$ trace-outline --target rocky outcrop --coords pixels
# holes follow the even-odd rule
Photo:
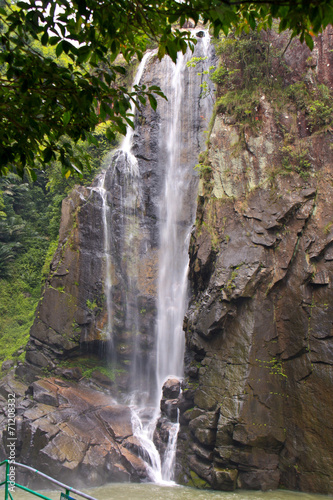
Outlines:
[[[128,406],[118,404],[107,394],[100,391],[93,390],[83,383],[79,384],[54,378],[40,379],[27,386],[15,380],[11,372],[1,384],[0,397],[5,410],[7,394],[16,393],[16,442],[15,457],[17,462],[38,465],[39,470],[49,475],[52,470],[52,476],[64,483],[79,487],[86,485],[95,486],[112,481],[139,481],[149,478],[146,464],[140,456],[144,453],[138,440],[133,435],[131,411]],[[0,460],[7,458],[7,445],[8,437],[5,429],[2,429],[0,440]],[[31,481],[36,488],[36,478],[28,474],[24,474],[16,479],[29,485]]]
[[[181,383],[179,379],[173,378],[169,378],[164,384],[162,388],[162,397],[160,403],[161,414],[156,423],[153,439],[155,445],[160,455],[162,464],[165,462],[166,454],[170,438],[170,431],[172,434],[172,429],[178,420],[181,388]]]
[[[306,116],[291,106],[280,107],[278,112],[262,94],[258,114],[261,121],[260,134],[245,129],[243,146],[235,152],[235,144],[240,144],[239,128],[231,124],[227,116],[218,114],[211,135],[208,160],[212,173],[205,175],[190,250],[190,277],[193,297],[184,324],[186,335],[186,375],[178,447],[178,478],[182,483],[225,490],[244,489],[274,489],[280,487],[328,494],[333,492],[333,436],[330,416],[333,410],[331,398],[333,366],[333,301],[332,164],[331,131],[312,134],[306,126]],[[311,70],[318,80],[332,88],[332,75],[324,69],[333,64],[329,29],[318,41],[312,57],[317,58]],[[284,150],[288,133],[297,135],[291,148],[307,155],[307,172],[294,168],[284,169]],[[290,68],[308,68],[310,52],[296,45],[285,54]],[[288,78],[295,82],[299,77],[294,71]],[[323,51],[322,39],[328,44]]]
[[[30,382],[42,370],[49,372],[55,369],[58,361],[81,353],[80,346],[83,339],[91,337],[93,330],[98,337],[98,313],[103,307],[102,269],[103,265],[103,247],[101,237],[101,202],[93,191],[82,187],[77,187],[72,192],[63,202],[61,223],[59,237],[59,245],[50,267],[50,274],[45,284],[42,298],[37,309],[34,323],[30,333],[30,339],[26,349],[26,361],[25,366],[18,369],[18,374]]]

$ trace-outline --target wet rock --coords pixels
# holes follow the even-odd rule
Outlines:
[[[233,491],[236,489],[237,483],[238,471],[235,469],[223,469],[213,468],[213,475],[212,482],[214,489],[226,491]]]
[[[129,407],[113,403],[109,395],[88,388],[84,385],[53,378],[37,380],[28,387],[16,381],[11,371],[0,384],[0,392],[17,390],[16,408],[17,454],[16,458],[18,462],[27,462],[47,474],[52,469],[52,476],[63,482],[79,487],[90,485],[100,485],[106,482],[124,480],[145,480],[148,474],[145,463],[140,456],[141,451],[140,443],[134,438],[131,422],[131,411]],[[6,459],[6,429],[7,421],[5,414],[0,412],[0,430],[2,434],[0,441],[0,460]],[[23,479],[27,485],[32,478],[26,477]]]
[[[107,375],[106,375],[97,370],[93,371],[91,376],[94,382],[95,382],[103,387],[109,387],[115,384],[114,383]]]
[[[162,391],[163,397],[166,399],[175,399],[179,396],[181,387],[181,383],[180,383],[179,379],[169,379],[163,384]]]
[[[173,422],[177,420],[178,410],[178,399],[162,399],[160,405],[161,412],[167,416]]]
[[[135,481],[135,480],[140,481],[138,480],[146,479],[148,475],[147,467],[143,460],[139,457],[135,455],[125,448],[120,447],[122,458],[122,462],[131,475],[131,479]]]
[[[58,391],[56,385],[53,384],[45,380],[40,380],[33,383],[31,387],[33,399],[37,402],[40,403],[53,406],[59,406],[57,394]]]
[[[16,395],[16,397],[23,397],[28,389],[28,386],[21,381],[16,378],[14,370],[12,370],[2,378],[0,382],[0,395],[7,400],[8,394],[12,393]]]
[[[13,367],[15,363],[13,360],[6,360],[6,361],[2,363],[1,368],[2,371],[6,371],[12,368],[13,368]]]
[[[202,445],[192,441],[191,445],[191,449],[195,454],[197,456],[207,461],[212,462],[214,457],[214,455],[213,451],[209,448],[202,446]]]
[[[82,378],[82,371],[79,367],[75,367],[73,368],[69,368],[61,370],[61,375],[65,378],[69,380],[78,381]]]
[[[118,405],[114,406],[110,406],[106,407],[98,412],[98,416],[104,423],[109,431],[114,437],[116,440],[121,441],[126,438],[132,435],[132,424],[131,419],[132,417],[130,408],[126,406],[122,405]]]
[[[245,472],[240,472],[237,483],[239,488],[244,489],[251,489],[258,490],[260,489],[264,491],[272,490],[276,490],[278,488],[280,477],[280,473],[278,470],[272,471],[259,471]]]
[[[153,440],[156,447],[160,455],[163,457],[165,453],[169,439],[170,431],[172,427],[172,422],[166,417],[160,417],[157,422],[154,432]]]

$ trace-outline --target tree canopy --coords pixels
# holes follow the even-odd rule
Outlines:
[[[83,141],[97,142],[92,133],[99,122],[108,120],[107,137],[113,141],[117,133],[125,134],[127,124],[134,125],[130,114],[131,102],[136,98],[144,105],[148,99],[152,107],[156,108],[156,95],[163,95],[158,87],[136,87],[132,92],[124,83],[125,66],[135,59],[141,59],[145,50],[153,45],[158,46],[158,58],[169,55],[175,62],[178,50],[184,52],[195,43],[190,32],[180,28],[188,21],[209,23],[216,37],[221,31],[226,35],[231,29],[242,30],[270,28],[274,19],[279,19],[279,31],[289,29],[292,37],[297,36],[312,49],[313,37],[333,21],[333,0],[276,0],[272,1],[200,0],[159,0],[20,0],[16,3],[0,0],[0,176],[13,171],[23,176],[26,171],[32,178],[36,178],[35,169],[42,168],[57,158],[61,161],[64,176],[89,166],[89,159],[74,146]]]

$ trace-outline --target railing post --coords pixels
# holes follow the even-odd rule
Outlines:
[[[9,462],[10,461],[6,460],[6,464],[5,481],[5,500],[9,500]]]

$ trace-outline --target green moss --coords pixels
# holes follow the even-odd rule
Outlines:
[[[110,380],[115,381],[118,376],[119,376],[126,371],[122,368],[118,367],[111,367],[107,361],[103,361],[96,355],[83,355],[79,357],[73,358],[60,362],[59,365],[64,368],[79,368],[82,372],[82,377],[87,379],[91,379],[93,371],[98,371],[109,378]]]
[[[191,479],[189,481],[188,485],[199,489],[211,489],[211,487],[207,481],[203,479],[197,474],[193,471],[191,469],[190,474]]]
[[[311,163],[308,149],[305,148],[301,141],[297,141],[292,145],[287,145],[281,146],[279,150],[281,155],[281,164],[284,170],[288,173],[292,172],[296,172],[305,179],[310,175]]]
[[[25,291],[25,284],[19,281],[10,283],[4,280],[0,280],[0,315],[1,319],[0,326],[0,363],[8,359],[14,359],[12,360],[22,359],[24,355],[17,356],[16,353],[19,349],[25,346],[29,338],[29,332],[33,322],[35,310],[38,303],[38,297],[32,296],[29,292]]]

